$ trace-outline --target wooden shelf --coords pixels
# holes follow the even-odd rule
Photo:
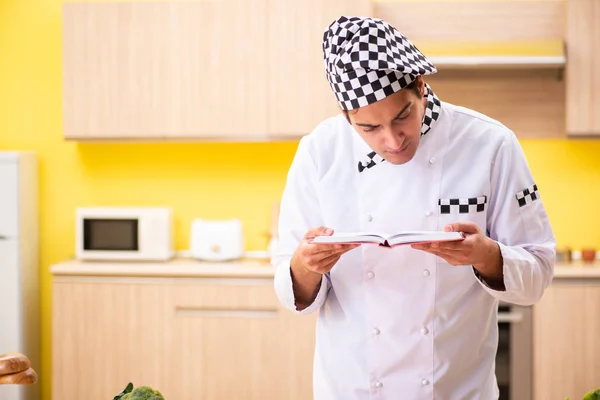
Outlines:
[[[485,68],[489,69],[507,67],[512,69],[525,68],[562,68],[565,63],[564,33],[565,29],[565,5],[563,0],[530,1],[526,0],[497,1],[387,0],[372,0],[375,17],[384,19],[394,26],[415,44],[427,57],[432,59],[440,69]],[[427,16],[425,25],[422,19],[414,16]]]
[[[478,68],[537,68],[560,69],[564,68],[566,61],[565,57],[557,56],[542,57],[530,56],[438,56],[428,57],[433,64],[440,69]]]
[[[478,42],[436,41],[425,41],[415,40],[414,44],[422,51],[439,70],[454,69],[482,68],[537,69],[563,69],[566,64],[566,57],[562,40],[542,40],[513,42],[509,41]]]

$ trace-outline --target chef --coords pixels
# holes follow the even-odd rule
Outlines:
[[[328,25],[323,37],[324,61],[327,79],[343,112],[322,122],[299,142],[282,197],[279,224],[279,248],[271,260],[275,270],[274,288],[281,303],[296,314],[305,315],[318,312],[313,382],[315,400],[418,399],[458,400],[499,398],[495,372],[495,360],[498,338],[497,312],[499,301],[527,306],[538,302],[553,278],[555,240],[538,188],[514,132],[499,122],[478,112],[441,101],[423,78],[436,72],[435,66],[401,33],[381,19],[342,16]],[[393,233],[404,230],[453,231],[465,233],[464,241],[388,248],[371,245],[312,244],[313,237],[338,232],[374,232]]]

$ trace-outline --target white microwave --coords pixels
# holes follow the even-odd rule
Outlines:
[[[168,207],[87,207],[76,209],[76,258],[82,260],[131,261],[166,261],[174,256],[174,237],[172,215],[172,210]]]

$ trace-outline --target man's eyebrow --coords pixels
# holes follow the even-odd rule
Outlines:
[[[408,102],[404,108],[398,113],[394,119],[396,119],[400,117],[412,103],[413,102]]]
[[[412,103],[413,102],[408,102],[400,111],[394,118],[395,119],[399,118],[407,109]],[[372,128],[375,128],[379,126],[380,125],[376,125],[364,123],[356,123],[357,126]]]

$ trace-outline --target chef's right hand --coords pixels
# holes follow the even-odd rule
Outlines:
[[[333,235],[333,229],[328,229],[324,227],[320,227],[309,230],[304,236],[293,255],[291,261],[291,274],[296,307],[298,310],[302,310],[309,306],[316,299],[324,274],[330,271],[335,265],[341,256],[348,251],[359,246],[359,244],[331,244],[313,243],[312,240],[317,236]]]
[[[296,250],[292,258],[292,265],[297,272],[299,267],[316,274],[324,274],[328,272],[332,269],[343,254],[361,245],[359,244],[344,244],[322,243],[313,243],[312,240],[317,236],[329,236],[333,234],[333,229],[324,227],[317,227],[309,230],[304,236]]]

